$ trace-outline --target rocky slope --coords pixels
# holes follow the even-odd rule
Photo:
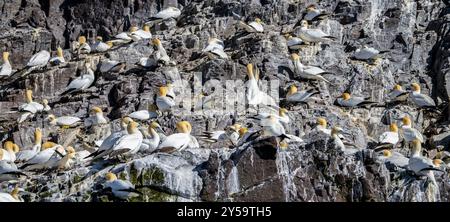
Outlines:
[[[160,153],[149,155],[139,154],[127,162],[114,164],[103,162],[90,165],[80,162],[64,173],[51,172],[31,174],[29,179],[18,182],[26,191],[22,197],[28,201],[115,201],[101,189],[105,173],[111,171],[135,184],[144,195],[130,201],[450,201],[448,175],[437,173],[438,188],[429,185],[426,180],[414,177],[408,172],[392,168],[376,159],[377,154],[367,148],[352,156],[338,152],[331,139],[310,133],[317,117],[326,117],[331,125],[338,125],[349,131],[352,141],[364,149],[389,127],[385,125],[407,114],[414,120],[414,126],[426,135],[425,146],[429,155],[435,154],[438,144],[447,149],[450,141],[448,125],[449,111],[447,107],[450,89],[447,84],[449,69],[449,2],[434,0],[373,0],[360,2],[351,0],[324,0],[317,4],[324,10],[332,14],[329,19],[313,24],[338,39],[324,44],[305,47],[299,53],[304,63],[319,66],[333,73],[326,76],[334,85],[319,83],[321,101],[289,107],[291,120],[288,130],[291,134],[304,135],[305,145],[292,143],[286,150],[279,150],[273,137],[235,147],[201,143],[202,149],[191,149],[171,154]],[[212,0],[201,1],[175,0],[117,0],[87,1],[65,0],[44,1],[32,0],[5,0],[0,2],[0,50],[11,52],[11,62],[15,70],[22,69],[30,57],[40,50],[54,51],[58,45],[65,48],[66,59],[72,58],[69,48],[71,42],[85,34],[91,42],[98,35],[108,39],[134,25],[141,26],[151,15],[168,6],[177,6],[183,13],[177,21],[169,20],[152,28],[152,34],[161,39],[171,58],[176,61],[181,77],[193,83],[195,76],[201,76],[204,85],[238,79],[245,80],[245,65],[250,62],[259,66],[263,80],[279,79],[279,93],[281,98],[285,96],[287,86],[293,83],[308,86],[285,67],[292,67],[283,33],[298,33],[299,27],[294,25],[300,21],[306,6],[315,1],[261,0],[244,1]],[[101,106],[111,121],[111,126],[104,127],[102,133],[107,134],[112,128],[117,129],[119,118],[135,110],[145,109],[147,103],[154,101],[155,87],[166,82],[174,72],[172,67],[160,67],[154,70],[143,70],[133,67],[139,58],[151,55],[153,48],[142,42],[112,50],[106,54],[91,55],[96,64],[106,56],[127,63],[127,72],[120,74],[96,74],[95,84],[83,92],[72,95],[60,96],[69,82],[83,66],[83,61],[73,59],[63,67],[49,67],[12,82],[0,83],[0,132],[4,138],[12,139],[23,148],[31,147],[34,127],[44,127],[44,138],[82,150],[84,145],[98,139],[86,132],[80,137],[74,136],[78,129],[69,129],[62,133],[46,125],[42,116],[18,126],[16,120],[19,114],[15,110],[24,100],[24,89],[32,88],[36,100],[48,99],[56,116],[73,115],[84,118],[92,106]],[[386,95],[396,83],[407,85],[412,82],[421,83],[423,93],[430,95],[444,111],[438,116],[429,116],[419,111],[410,103],[392,107],[379,106],[344,111],[332,104],[345,90],[355,95],[369,97],[383,105]],[[221,129],[235,121],[245,125],[252,122],[243,115],[191,115],[185,116],[172,115],[157,118],[167,133],[174,132],[174,122],[184,118],[192,122],[195,136],[206,130]],[[375,66],[371,67],[349,59],[354,49],[359,48],[363,43],[390,52]],[[227,60],[201,58],[200,52],[212,35],[225,40],[225,50],[231,59]],[[236,27],[235,13],[250,21],[257,17],[264,21],[265,33],[241,35]],[[2,190],[9,190],[14,183],[2,182]]]

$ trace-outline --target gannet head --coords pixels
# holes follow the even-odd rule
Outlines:
[[[47,99],[43,99],[42,102],[44,106],[47,106],[48,104],[48,100]]]
[[[150,128],[155,129],[161,129],[161,128],[160,124],[155,121],[153,121],[150,125],[149,129]]]
[[[63,53],[63,49],[60,47],[58,47],[57,50],[57,56],[62,58],[63,56],[64,58]]]
[[[127,117],[123,117],[121,120],[120,124],[122,128],[122,129],[126,129],[128,124],[128,123],[133,121],[131,118]]]
[[[342,98],[345,100],[349,100],[351,97],[352,96],[348,93],[343,93],[341,97]]]
[[[138,29],[138,27],[137,26],[133,26],[129,28],[131,29],[128,31],[132,32],[136,32]]]
[[[421,149],[421,143],[419,139],[414,139],[412,142],[412,148],[411,146],[412,154],[413,155],[420,155]]]
[[[279,144],[280,149],[284,150],[288,148],[288,143],[284,141],[281,141]]]
[[[390,131],[396,133],[398,132],[398,127],[396,123],[392,123],[391,125],[390,123]]]
[[[71,154],[76,152],[74,148],[72,146],[68,146],[67,148],[66,146],[66,150],[68,154]]]
[[[9,52],[3,52],[2,57],[4,62],[10,61],[9,60]]]
[[[161,44],[161,43],[160,39],[156,38],[153,38],[152,40],[152,44],[158,46],[162,45]]]
[[[138,123],[133,121],[132,121],[128,123],[127,128],[128,134],[133,134],[137,132],[138,132],[137,127],[138,127]]]
[[[246,127],[241,127],[239,130],[239,137],[241,138],[248,132],[248,128]]]
[[[40,128],[36,128],[35,131],[34,135],[34,139],[35,145],[40,145],[42,141],[42,133]]]
[[[409,117],[407,116],[406,116],[402,118],[402,126],[411,126],[411,121]]]
[[[18,153],[20,151],[20,147],[16,144],[14,142],[13,147],[13,149],[14,153]]]
[[[176,124],[177,131],[180,133],[185,133],[190,134],[192,130],[192,128],[191,124],[187,121],[181,121]]]
[[[344,130],[340,127],[334,126],[336,127],[333,127],[331,131],[331,135],[336,135],[338,133],[343,131]]]
[[[398,84],[396,84],[393,89],[394,90],[398,91],[402,90],[402,87]]]
[[[117,180],[117,176],[113,173],[110,172],[106,173],[105,177],[107,181],[111,181],[109,182]]]
[[[420,85],[416,83],[412,83],[411,86],[414,92],[416,92],[420,93],[421,89]]]
[[[255,18],[255,22],[259,24],[263,23],[261,22],[263,21],[259,18]]]
[[[442,164],[445,162],[440,159],[434,159],[433,161],[433,165],[438,168],[442,165],[440,164]]]
[[[32,95],[33,94],[32,90],[28,90],[30,89],[26,90],[26,102],[29,103],[33,102]]]
[[[314,4],[312,4],[310,5],[306,8],[307,13],[308,12],[313,11],[317,8],[316,7]]]
[[[247,74],[249,78],[250,79],[254,79],[253,66],[254,65],[250,63],[248,64],[247,65]]]
[[[145,32],[150,32],[150,26],[148,24],[144,24],[143,29]]]
[[[167,96],[168,90],[169,90],[167,86],[162,86],[160,87],[159,88],[159,95],[160,97],[164,97]]]
[[[306,20],[302,20],[301,23],[301,27],[308,28],[308,22]]]
[[[284,117],[285,117],[287,112],[288,112],[288,110],[284,108],[280,108],[279,111],[279,116]]]
[[[101,108],[96,106],[91,109],[91,113],[96,114],[103,114],[103,112]]]
[[[3,145],[4,149],[10,152],[13,152],[14,150],[14,143],[11,141],[6,141]]]
[[[55,147],[56,146],[58,146],[58,144],[50,141],[46,141],[48,142],[44,142],[41,147],[42,150],[44,150]]]
[[[79,36],[78,41],[80,45],[87,43],[86,42],[86,37],[84,36]]]
[[[291,60],[294,61],[299,61],[300,60],[300,56],[296,53],[292,53],[291,56]]]
[[[56,116],[52,114],[49,114],[46,119],[48,120],[50,124],[56,124]]]
[[[319,118],[318,117],[317,122],[318,125],[323,127],[324,128],[328,127],[327,126],[327,122],[325,118]]]
[[[295,85],[291,85],[289,88],[289,90],[287,94],[288,96],[289,94],[289,96],[294,94],[297,93],[298,90],[296,86]]]
[[[101,36],[97,36],[96,39],[96,41],[101,42],[103,41],[103,38]]]
[[[113,42],[111,41],[107,41],[106,43],[110,48],[113,47]]]
[[[384,149],[382,152],[383,156],[388,157],[392,156],[392,152],[390,150]]]

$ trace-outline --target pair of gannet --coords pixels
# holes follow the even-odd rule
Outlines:
[[[259,32],[260,33],[264,32],[264,27],[263,27],[261,19],[257,18],[255,18],[255,20],[247,24],[245,22],[241,21],[238,23],[241,28],[243,28],[246,32],[251,33]]]
[[[107,124],[108,122],[104,117],[102,109],[99,107],[93,107],[91,110],[91,115],[90,117],[85,119],[84,123],[86,127],[88,127],[100,125]]]
[[[57,50],[57,55],[49,60],[49,62],[53,65],[60,65],[65,63],[66,62],[63,54],[63,49],[60,47],[58,47]]]
[[[29,149],[24,149],[17,153],[16,158],[16,162],[21,163],[25,162],[29,160],[35,156],[36,154],[40,152],[42,144],[42,133],[40,128],[36,128],[34,134],[34,142],[33,146]]]
[[[308,28],[308,23],[306,20],[302,20],[301,22],[301,26],[299,34],[299,37],[304,41],[310,43],[315,43],[331,40],[333,40],[337,38],[329,35],[323,32],[322,30],[318,29],[312,29]]]
[[[236,145],[238,141],[239,137],[239,131],[241,127],[241,125],[237,124],[233,124],[233,125],[226,127],[226,129],[225,130],[221,130],[209,132],[203,132],[203,133],[199,138],[207,142],[214,143],[218,142],[229,141],[234,145]]]
[[[351,108],[364,106],[374,104],[378,103],[377,102],[371,101],[367,98],[355,96],[351,96],[351,94],[347,92],[345,93],[343,93],[338,99],[337,97],[336,103],[340,106],[345,107],[349,107]]]
[[[91,48],[89,44],[88,44],[85,36],[79,36],[78,41],[74,41],[72,44],[72,48],[73,52],[74,52],[78,55],[83,54],[88,54],[91,52]]]
[[[113,46],[113,42],[109,41],[105,42],[103,42],[103,38],[101,36],[97,36],[96,38],[96,42],[92,45],[92,50],[95,52],[105,52],[112,48]]]
[[[66,116],[56,117],[55,115],[51,114],[49,115],[48,115],[46,119],[49,121],[50,125],[55,126],[59,126],[63,128],[68,128],[73,127],[81,123],[81,119],[77,117],[71,116]]]
[[[306,8],[306,13],[303,18],[304,19],[307,21],[321,20],[326,18],[329,14],[321,11],[322,10],[317,9],[316,5],[314,4],[310,5]]]
[[[166,111],[171,110],[172,107],[175,106],[175,102],[173,98],[169,96],[168,97],[169,87],[167,86],[162,86],[160,87],[159,88],[158,95],[156,99],[156,104],[159,110],[162,112]]]
[[[176,124],[176,126],[178,133],[173,134],[166,137],[158,147],[159,150],[169,150],[174,151],[172,150],[180,151],[184,150],[186,148],[198,148],[200,147],[197,140],[194,136],[190,135],[192,131],[192,127],[190,123],[187,121],[181,121]]]
[[[92,70],[90,62],[85,62],[84,67],[85,68],[82,72],[80,76],[72,80],[66,88],[64,92],[61,94],[66,94],[72,92],[86,89],[88,88],[94,83],[95,79],[94,71]]]
[[[12,67],[9,60],[9,52],[3,52],[2,57],[3,64],[0,67],[0,77],[4,76],[8,76],[11,75],[12,71]]]
[[[224,45],[223,41],[216,38],[211,38],[208,40],[208,44],[202,51],[202,52],[207,53],[210,58],[214,58],[214,56],[218,57],[222,59],[228,59],[228,55],[224,52]]]
[[[19,196],[19,189],[20,188],[16,187],[10,192],[12,193],[8,193],[0,192],[0,202],[23,202]]]
[[[139,29],[137,27],[133,26],[131,26],[128,32],[122,32],[114,36],[114,39],[110,41],[114,44],[112,45],[120,45],[129,43],[133,41],[133,38],[131,37],[131,33],[135,32]]]
[[[314,131],[316,131],[325,134],[329,136],[331,136],[331,132],[332,130],[327,128],[327,126],[328,124],[326,119],[321,117],[318,117],[316,121],[316,125],[314,129]],[[339,138],[342,140],[344,140],[344,139],[343,135],[338,133]]]
[[[147,106],[147,110],[141,110],[133,112],[127,116],[135,120],[144,121],[155,118],[159,117],[158,116],[157,106],[154,104],[149,103]],[[163,93],[165,92],[163,89]],[[167,91],[166,94],[167,96]]]
[[[415,174],[419,176],[426,176],[431,180],[433,184],[437,186],[436,180],[435,180],[433,171],[442,171],[434,166],[433,161],[430,159],[422,156],[421,151],[422,150],[421,141],[415,138],[412,142],[411,154],[412,153],[408,163],[408,169],[414,172],[414,174]]]
[[[161,130],[162,130],[160,125],[156,122],[153,122],[149,125],[148,130],[146,133],[144,133],[145,138],[144,138],[140,148],[141,153],[142,152],[146,152],[150,153],[157,149],[161,140],[161,138],[157,131],[158,129]]]
[[[420,141],[420,142],[424,142],[424,140],[423,136],[417,129],[413,128],[412,127],[411,119],[407,116],[406,116],[402,118],[402,126],[403,136],[406,142],[411,142],[416,139]]]
[[[38,112],[42,112],[46,107],[43,105],[33,101],[33,94],[32,90],[26,90],[25,97],[26,101],[27,102],[18,107],[21,114],[21,116],[17,119],[18,123],[22,123],[24,121],[29,117],[31,117]]]
[[[181,14],[181,12],[178,8],[174,7],[168,7],[160,11],[156,14],[152,16],[148,22],[145,23],[148,24],[149,24],[153,22],[159,22],[170,19],[174,19],[178,18]]]
[[[266,93],[261,91],[259,88],[258,84],[259,78],[259,71],[256,67],[256,74],[254,74],[254,69],[253,64],[249,63],[247,66],[247,70],[248,80],[246,83],[246,98],[249,105],[265,105],[274,107],[278,107],[278,105],[274,98],[273,98]]]
[[[142,195],[142,193],[135,189],[135,187],[131,182],[124,180],[118,179],[116,175],[114,173],[108,172],[105,176],[106,181],[103,185],[104,190],[105,189],[109,189],[115,197],[126,200],[128,198],[136,197],[140,195]]]
[[[295,85],[291,85],[289,88],[289,90],[286,96],[286,101],[290,102],[301,103],[306,103],[311,97],[312,96],[316,94],[319,94],[320,92],[314,89],[304,90],[298,91],[297,87]]]
[[[16,153],[20,150],[19,146],[11,141],[7,141],[3,144],[3,148],[1,149],[0,150],[0,161],[4,161],[15,162],[16,160]]]
[[[327,83],[331,84],[333,84],[322,76],[322,74],[327,74],[331,72],[327,72],[322,69],[318,67],[312,66],[307,66],[303,65],[300,61],[300,57],[297,53],[292,53],[291,55],[291,59],[293,63],[294,67],[294,73],[298,75],[302,78],[310,80],[315,80],[327,82]]]
[[[20,171],[17,167],[14,163],[14,162],[4,160],[0,160],[0,183],[6,181],[13,181],[19,180],[27,176],[28,175],[24,174],[21,170]]]

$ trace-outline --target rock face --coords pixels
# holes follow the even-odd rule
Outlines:
[[[311,23],[337,39],[333,41],[303,47],[299,52],[302,63],[319,66],[333,74],[323,75],[334,84],[303,81],[291,71],[292,65],[284,33],[298,34],[300,29],[298,25],[306,8],[312,1],[283,0],[279,1],[256,0],[252,1],[208,0],[203,1],[173,0],[114,0],[88,1],[66,0],[38,1],[5,0],[0,2],[0,50],[10,52],[13,70],[21,70],[33,54],[44,49],[54,52],[58,46],[63,47],[67,64],[59,67],[46,67],[14,81],[0,80],[0,137],[13,140],[23,149],[29,149],[33,142],[32,133],[36,127],[43,127],[44,138],[82,150],[84,145],[104,137],[104,135],[93,136],[83,129],[70,129],[63,133],[45,124],[44,117],[39,115],[19,126],[16,121],[19,115],[16,109],[24,100],[25,89],[32,89],[35,101],[47,99],[55,116],[70,115],[86,118],[92,106],[100,106],[111,123],[102,131],[105,135],[118,128],[119,118],[155,102],[156,87],[180,76],[191,84],[199,80],[208,95],[212,95],[229,80],[245,80],[245,65],[253,62],[260,70],[262,80],[277,80],[274,90],[281,99],[285,97],[287,87],[292,84],[306,88],[314,86],[320,90],[319,100],[303,105],[289,105],[291,121],[286,128],[289,133],[302,136],[306,144],[291,143],[287,149],[279,149],[275,138],[261,139],[235,147],[221,144],[200,143],[201,149],[190,149],[170,154],[159,153],[150,155],[138,154],[124,163],[113,164],[107,161],[91,164],[79,160],[71,170],[62,173],[30,174],[31,180],[18,182],[28,192],[22,196],[26,201],[117,201],[101,188],[105,172],[116,172],[119,178],[131,181],[144,195],[130,201],[450,201],[448,175],[436,172],[437,187],[405,170],[394,169],[376,159],[378,154],[367,148],[380,134],[388,129],[388,124],[408,114],[413,120],[413,125],[426,136],[425,148],[430,156],[439,144],[449,150],[449,124],[449,52],[450,32],[448,3],[436,0],[419,0],[320,1],[319,8],[330,13],[328,19]],[[106,40],[134,25],[141,26],[155,13],[169,6],[175,6],[182,10],[182,14],[176,21],[172,19],[152,26],[152,34],[160,39],[179,72],[172,67],[164,66],[148,70],[139,69],[134,65],[140,58],[151,55],[154,50],[146,41],[115,48],[108,52],[89,55],[96,66],[106,57],[127,63],[126,71],[120,74],[96,72],[96,82],[83,92],[61,96],[70,80],[80,74],[85,60],[75,58],[70,49],[71,42],[84,34],[92,43],[97,35]],[[203,115],[166,115],[157,119],[167,133],[172,133],[176,122],[182,119],[189,120],[193,126],[193,135],[199,135],[205,131],[220,130],[234,122],[253,127],[254,122],[241,113],[216,114],[206,111]],[[405,86],[417,81],[422,87],[422,93],[430,95],[442,111],[438,114],[417,110],[411,101],[395,106],[384,106],[387,94],[396,83]],[[317,117],[325,117],[331,126],[343,126],[354,144],[362,149],[354,155],[347,155],[339,151],[329,137],[311,134]],[[332,104],[345,91],[358,96],[369,97],[381,105],[344,111]],[[369,66],[362,62],[351,60],[353,51],[365,44],[383,50],[390,50],[376,64]],[[210,59],[200,54],[211,36],[224,40],[228,60]],[[237,28],[237,15],[247,22],[260,17],[264,23],[265,33],[242,34]],[[224,100],[232,104],[242,102],[244,95],[234,95]],[[8,190],[14,183],[3,181],[1,190]]]

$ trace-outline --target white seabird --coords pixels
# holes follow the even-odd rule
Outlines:
[[[187,121],[181,121],[176,124],[176,125],[178,133],[173,134],[166,137],[158,147],[158,149],[162,150],[169,149],[180,151],[186,148],[199,148],[198,142],[197,141],[194,137],[190,135],[192,128],[191,124]]]
[[[57,56],[50,59],[49,62],[53,65],[57,65],[64,64],[66,62],[64,58],[63,51],[61,47],[58,47],[57,50]]]
[[[412,89],[410,96],[412,100],[418,107],[423,108],[432,108],[436,107],[436,105],[433,99],[427,95],[423,94],[421,94],[421,89],[420,85],[416,83],[412,83],[411,85]]]
[[[81,119],[77,117],[70,116],[66,116],[56,117],[55,115],[51,114],[49,115],[48,115],[46,119],[49,121],[50,125],[54,125],[53,126],[57,125],[64,128],[69,128],[75,126],[81,122]]]
[[[297,53],[292,53],[291,55],[291,59],[293,63],[294,67],[294,73],[305,79],[314,80],[324,81],[330,84],[332,83],[326,79],[322,76],[320,75],[330,73],[318,67],[312,66],[307,66],[303,65],[300,61],[300,57]]]
[[[299,36],[303,41],[308,42],[316,43],[319,42],[336,39],[336,38],[325,33],[322,30],[318,29],[309,29],[308,27],[308,23],[306,20],[302,20],[304,21],[301,21],[301,26]]]
[[[61,94],[66,94],[74,91],[83,90],[89,88],[93,83],[95,79],[94,71],[91,69],[91,65],[89,62],[85,62],[85,68],[80,76],[72,80],[66,88],[64,93]]]
[[[437,186],[436,180],[435,180],[433,171],[442,171],[434,166],[432,160],[428,158],[422,156],[421,152],[422,148],[421,145],[421,141],[415,138],[412,142],[413,145],[411,149],[411,153],[412,153],[408,163],[408,169],[414,172],[414,174],[418,175],[419,176],[426,176],[431,180],[433,184]]]
[[[36,128],[34,134],[34,145],[30,148],[32,149],[24,149],[17,153],[16,158],[16,162],[20,163],[25,162],[29,160],[35,156],[36,154],[40,152],[42,144],[42,133],[40,128]]]
[[[298,91],[297,87],[295,85],[291,85],[289,88],[289,90],[286,96],[286,101],[291,102],[295,102],[306,103],[310,97],[316,94],[319,94],[320,92],[314,89],[304,90]]]
[[[156,118],[158,117],[157,106],[149,103],[146,110],[141,110],[130,113],[128,116],[129,117],[133,119],[141,121],[145,121],[151,119]]]
[[[104,185],[104,189],[110,189],[113,195],[118,198],[121,199],[125,199],[133,197],[136,197],[142,194],[142,193],[135,189],[135,186],[130,182],[125,180],[121,180],[117,178],[117,176],[113,173],[109,172],[105,175],[106,181]]]
[[[86,127],[88,127],[100,125],[107,124],[108,122],[104,117],[102,109],[99,107],[93,107],[91,110],[92,117],[91,115],[90,117],[85,119],[84,123]]]
[[[363,106],[372,104],[376,104],[378,102],[371,101],[366,98],[355,96],[351,96],[350,93],[343,93],[336,101],[339,106],[346,107],[351,107],[351,108]]]
[[[9,52],[3,52],[2,57],[3,63],[0,67],[0,77],[3,76],[7,76],[11,75],[12,71],[12,67],[9,60]]]
[[[424,140],[423,136],[417,129],[413,128],[412,127],[411,119],[407,116],[406,116],[402,118],[402,126],[403,136],[406,142],[411,142],[416,139],[417,139],[421,142],[424,142]]]
[[[156,99],[156,104],[159,110],[162,112],[170,110],[174,105],[175,107],[175,103],[174,99],[167,96],[168,90],[169,90],[167,86],[160,86],[159,89],[158,95]]]

